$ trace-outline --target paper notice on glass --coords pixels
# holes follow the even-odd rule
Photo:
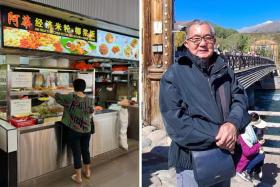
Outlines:
[[[11,75],[11,87],[14,88],[32,88],[32,72],[12,72]]]
[[[31,99],[13,99],[15,100],[11,100],[11,116],[15,115],[24,114],[30,114],[31,112]]]
[[[69,73],[58,73],[57,84],[59,86],[67,86],[68,88],[70,80],[70,76]]]
[[[93,78],[94,78],[92,73],[78,73],[78,78],[83,79],[84,79],[86,83],[86,87],[88,88],[92,88],[93,84]]]
[[[7,83],[6,78],[6,72],[1,70],[0,71],[0,85],[2,86],[6,86],[6,81]]]

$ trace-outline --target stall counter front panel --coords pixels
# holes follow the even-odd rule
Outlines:
[[[66,146],[65,135],[62,127],[54,123],[49,122],[49,123],[33,126],[21,128],[18,129],[19,137],[19,182],[23,182],[28,180],[56,170],[68,166],[72,164],[72,157],[70,149]],[[95,128],[95,134],[91,137],[90,146],[90,153],[91,157],[102,154],[115,149],[119,148],[119,124],[117,118],[117,111],[105,110],[96,114],[94,118]]]

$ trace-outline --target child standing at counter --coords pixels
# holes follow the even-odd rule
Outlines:
[[[89,145],[91,134],[91,116],[94,111],[94,102],[93,98],[87,97],[84,93],[86,86],[86,82],[82,79],[77,79],[73,81],[74,93],[64,94],[56,93],[56,94],[48,92],[47,95],[54,97],[57,103],[61,104],[64,108],[64,110],[61,122],[63,123],[66,129],[67,139],[67,144],[71,147],[73,156],[75,172],[71,177],[74,182],[78,183],[82,183],[82,172],[86,178],[90,178],[91,173],[90,166],[90,158]],[[82,170],[81,156],[82,156],[84,165],[83,172]]]

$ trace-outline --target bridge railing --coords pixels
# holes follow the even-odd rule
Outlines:
[[[222,56],[227,62],[230,67],[234,70],[239,70],[247,68],[259,66],[264,65],[275,65],[275,63],[272,59],[264,57],[244,55],[222,55]]]
[[[254,112],[259,114],[261,116],[269,116],[280,117],[280,112],[266,111],[249,111],[249,113],[250,113]],[[265,146],[264,144],[264,148],[263,146],[265,152],[271,154],[275,154],[279,155],[280,153],[280,148],[277,146]],[[266,134],[265,132],[264,137],[265,140],[279,142],[280,140],[280,134],[278,135],[274,135]],[[267,122],[267,127],[270,128],[280,128],[280,123]]]

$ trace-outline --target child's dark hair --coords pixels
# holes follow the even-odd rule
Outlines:
[[[73,82],[74,91],[78,92],[79,91],[84,92],[85,88],[86,88],[86,84],[85,80],[81,79],[75,79]]]
[[[259,119],[259,115],[256,113],[254,112],[250,114],[251,116],[252,121],[258,121]]]

